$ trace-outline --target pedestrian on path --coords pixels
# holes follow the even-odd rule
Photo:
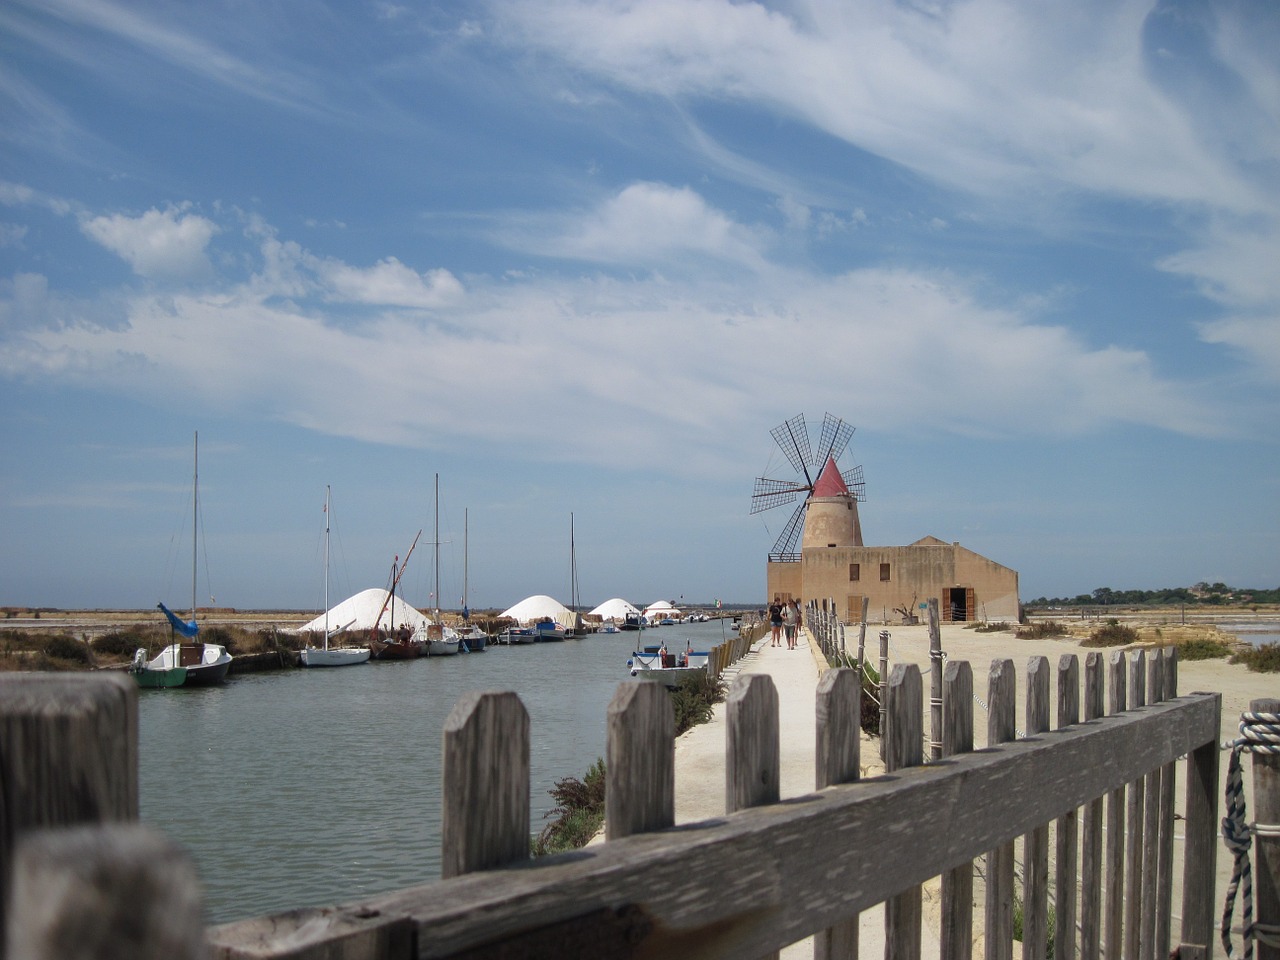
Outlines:
[[[803,618],[796,598],[792,598],[787,603],[782,615],[788,649],[796,649],[798,632]]]
[[[776,594],[768,609],[771,632],[771,646],[776,647],[780,646],[783,623],[783,616],[784,604]]]

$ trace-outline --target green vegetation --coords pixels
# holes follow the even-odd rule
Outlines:
[[[582,779],[568,777],[557,781],[550,793],[557,805],[545,815],[547,819],[554,818],[531,843],[532,856],[541,856],[580,848],[586,845],[603,826],[605,814],[605,789],[606,783],[604,760],[599,758]]]
[[[1177,644],[1177,648],[1179,659],[1184,661],[1205,660],[1226,657],[1230,652],[1230,647],[1224,642],[1208,638],[1193,638]]]
[[[1280,672],[1280,644],[1271,643],[1239,652],[1231,656],[1230,663],[1242,663],[1252,672]]]
[[[1104,647],[1121,646],[1136,643],[1139,638],[1138,631],[1130,626],[1120,624],[1116,619],[1109,619],[1105,625],[1094,630],[1090,636],[1080,643],[1085,647]]]
[[[1015,630],[1013,635],[1018,639],[1041,639],[1068,636],[1070,631],[1062,624],[1053,620],[1036,621]]]
[[[879,672],[868,663],[863,666],[861,675],[862,683],[860,710],[860,728],[869,735],[880,736],[879,678]],[[834,668],[858,669],[856,656],[836,653],[827,655],[828,664]]]
[[[718,679],[713,679],[706,673],[700,673],[682,678],[678,686],[670,692],[675,713],[675,731],[677,737],[695,725],[707,722],[711,719],[715,703],[723,702],[725,695],[723,683]]]
[[[988,633],[1006,631],[1011,630],[1011,626],[1008,622],[1002,621],[996,621],[992,622],[975,622],[966,626],[966,629],[971,629],[976,633]]]
[[[1023,942],[1024,906],[1022,898],[1015,894],[1013,905],[1013,940]],[[1046,951],[1045,956],[1051,960],[1054,955],[1054,943],[1056,928],[1056,912],[1051,903],[1048,907],[1048,914],[1046,928]]]
[[[1025,606],[1087,606],[1110,605],[1138,606],[1142,605],[1161,606],[1178,605],[1269,604],[1280,603],[1280,587],[1273,589],[1260,589],[1232,587],[1220,582],[1211,584],[1202,582],[1188,588],[1167,588],[1156,590],[1116,590],[1106,587],[1097,588],[1090,594],[1083,594],[1070,598],[1051,598],[1041,597],[1027,602]]]

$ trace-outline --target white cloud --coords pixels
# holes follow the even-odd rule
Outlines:
[[[522,232],[509,231],[501,238],[511,246],[533,252],[596,262],[653,266],[682,264],[690,257],[759,269],[766,265],[762,253],[768,235],[761,229],[743,226],[709,205],[698,193],[687,187],[674,187],[661,183],[641,182],[628,185],[580,217],[541,225],[535,230],[526,225]]]
[[[370,268],[361,269],[333,260],[317,261],[317,271],[321,280],[331,291],[330,298],[361,304],[429,308],[443,306],[463,296],[463,287],[449,271],[440,269],[421,274],[392,257],[388,257]]]
[[[86,235],[126,261],[138,275],[149,279],[168,278],[202,278],[210,274],[210,265],[205,251],[209,242],[219,229],[213,222],[203,217],[170,207],[163,211],[154,208],[135,218],[119,215],[92,217],[81,222],[81,229]]]

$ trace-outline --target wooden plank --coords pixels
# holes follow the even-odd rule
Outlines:
[[[194,863],[182,848],[157,831],[136,824],[117,823],[103,826],[39,830],[25,834],[17,848],[13,866],[12,919],[8,933],[9,955],[18,960],[90,960],[102,957],[126,957],[141,960],[196,960],[205,956],[202,895]]]
[[[1185,823],[1183,890],[1179,957],[1187,957],[1198,951],[1205,959],[1213,956],[1213,898],[1204,895],[1204,891],[1215,889],[1218,817],[1219,748],[1216,741],[1195,747],[1189,756],[1186,770],[1184,807]]]
[[[1143,873],[1142,877],[1138,955],[1143,960],[1163,960],[1155,955],[1155,942],[1157,887],[1159,868],[1159,812],[1161,788],[1161,768],[1156,767],[1144,777],[1145,804],[1143,813],[1142,850]],[[1147,663],[1147,683],[1148,703],[1159,703],[1163,698],[1163,663],[1159,650],[1154,650]]]
[[[1172,902],[1175,825],[1175,801],[1176,763],[1171,761],[1162,767],[1159,811],[1160,833],[1156,912],[1156,922],[1154,950],[1157,958],[1167,958],[1171,953]],[[1177,646],[1168,646],[1163,651],[1163,702],[1177,697]]]
[[[1145,779],[1139,775],[1127,788],[1125,852],[1125,910],[1122,960],[1141,960],[1140,941],[1142,922],[1142,887],[1144,864],[1143,856],[1144,850],[1143,838],[1145,798]],[[1128,703],[1130,710],[1140,709],[1146,702],[1146,675],[1144,650],[1135,650],[1129,658]]]
[[[1077,952],[1076,947],[1077,888],[1079,845],[1078,836],[1078,810],[1073,809],[1055,822],[1055,855],[1054,912],[1055,916],[1053,954],[1055,960],[1075,960]],[[1078,657],[1065,653],[1059,659],[1057,675],[1057,725],[1059,729],[1069,728],[1079,722],[1080,687]]]
[[[1265,833],[1255,835],[1253,855],[1255,924],[1273,931],[1280,930],[1280,835]],[[1253,783],[1254,822],[1259,825],[1280,826],[1280,756],[1254,750],[1250,755]],[[1258,960],[1280,960],[1280,945],[1275,945],[1273,935],[1271,944],[1259,938],[1255,942]],[[1280,699],[1266,698],[1251,701],[1249,710],[1254,713],[1280,714]]]
[[[943,678],[944,660],[941,641],[938,598],[929,598],[928,603],[931,695],[930,704],[930,759],[935,761],[942,758],[943,720]]]
[[[692,824],[634,836],[567,854],[371,897],[337,909],[296,911],[210,929],[217,958],[271,957],[310,960],[332,957],[325,945],[336,930],[392,925],[408,917],[416,925],[418,956],[429,960],[607,911],[639,910],[649,926],[634,929],[637,958],[694,954],[709,958],[758,957],[884,901],[885,897],[947,871],[1155,766],[1205,745],[1215,752],[1220,720],[1220,696],[1199,694],[1130,714],[1047,734],[1036,742],[1012,742],[934,764]],[[921,830],[903,811],[925,810],[947,830]]]
[[[899,664],[894,667],[889,684],[889,730],[886,754],[886,773],[892,773],[923,764],[922,694],[922,677],[916,664]],[[920,885],[915,885],[888,898],[885,904],[885,956],[901,960],[919,960],[921,953],[922,895]]]
[[[1079,960],[1098,960],[1101,954],[1102,924],[1103,828],[1104,800],[1100,797],[1084,805],[1081,821],[1081,872]],[[1086,656],[1084,691],[1085,710],[1084,719],[1087,724],[1104,716],[1104,668],[1100,652],[1091,652]]]
[[[1024,838],[1022,954],[1024,960],[1045,960],[1048,946],[1048,867],[1049,823],[1046,821],[1035,826]],[[1048,659],[1042,656],[1029,657],[1026,676],[1026,737],[1034,738],[1050,730],[1050,671]]]
[[[137,687],[132,678],[120,674],[0,673],[0,931],[4,930],[8,877],[15,844],[22,834],[39,828],[138,820]],[[5,954],[0,936],[0,958]]]
[[[448,878],[528,859],[530,842],[530,728],[528,714],[517,694],[509,692],[469,692],[458,699],[443,728],[442,792],[443,796],[441,856],[443,877]]]
[[[941,875],[940,960],[970,960],[972,953],[973,929],[973,861],[969,860]],[[973,679],[971,665],[962,661],[949,661],[944,672],[943,697],[944,701],[943,756],[948,757],[971,753],[974,749],[973,704]]]
[[[675,720],[671,697],[660,683],[621,683],[607,709],[606,778],[606,839],[611,841],[635,834],[661,829],[675,824],[675,767],[674,756]]]
[[[842,668],[826,671],[818,682],[816,700],[816,755],[815,788],[821,790],[832,785],[856,782],[860,777],[860,747],[861,685],[858,669]],[[814,960],[857,960],[859,947],[858,917],[854,915],[818,932],[814,940]]]
[[[1110,960],[1122,958],[1123,940],[1124,879],[1125,785],[1121,783],[1107,796],[1106,875],[1103,954]],[[1124,652],[1116,651],[1110,657],[1108,680],[1111,715],[1119,715],[1127,710],[1127,661]]]
[[[990,851],[986,858],[985,939],[985,960],[1012,960],[1014,879],[1014,842],[1011,838]],[[988,748],[1012,741],[1016,735],[1016,678],[1012,659],[993,660],[988,679]]]

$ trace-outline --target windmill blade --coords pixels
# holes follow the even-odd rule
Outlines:
[[[762,477],[756,479],[752,499],[751,515],[765,511],[781,504],[793,502],[798,494],[807,491],[807,487],[794,481],[783,481]]]
[[[841,476],[851,495],[859,502],[865,501],[865,482],[863,476],[863,469],[860,464],[842,472]]]
[[[818,466],[825,466],[828,459],[838,459],[844,451],[856,428],[852,425],[828,413],[825,412],[819,446],[822,456]]]
[[[780,535],[775,542],[770,559],[778,559],[790,557],[794,554],[795,546],[801,535],[807,502],[807,500],[798,504]]]
[[[811,448],[803,413],[801,413],[773,429],[771,433],[779,447],[797,472],[804,474],[807,483],[811,487],[813,482],[808,469],[813,462]]]

